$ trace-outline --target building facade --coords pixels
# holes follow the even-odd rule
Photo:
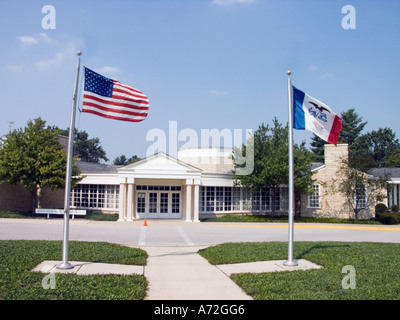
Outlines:
[[[187,148],[179,151],[177,159],[161,152],[126,166],[114,166],[78,161],[83,178],[71,193],[71,209],[84,209],[106,213],[118,213],[120,221],[132,221],[136,219],[179,219],[196,222],[206,218],[222,216],[228,214],[238,214],[269,215],[273,212],[277,215],[286,215],[288,210],[288,186],[281,186],[273,193],[267,187],[253,192],[234,184],[232,171],[234,166],[231,156],[231,150],[216,148]],[[312,167],[314,184],[312,193],[296,195],[296,214],[303,216],[316,216],[348,218],[351,209],[345,197],[337,192],[331,192],[328,181],[342,179],[341,160],[348,158],[348,145],[342,143],[337,146],[325,144],[325,163],[313,163]],[[0,210],[30,212],[32,208],[31,195],[22,187],[18,185],[0,184]],[[400,168],[372,169],[371,175],[388,177],[387,197],[383,202],[389,207],[400,204]],[[63,208],[64,190],[55,191],[43,189],[39,196],[39,208]],[[359,218],[374,218],[375,199],[366,188],[364,199],[358,199],[360,204],[365,206]]]

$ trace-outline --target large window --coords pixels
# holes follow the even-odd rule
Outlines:
[[[70,205],[73,207],[87,208],[100,209],[106,208],[107,209],[118,209],[119,205],[119,185],[79,184],[71,192],[71,201]]]
[[[265,188],[252,192],[249,189],[237,187],[221,187],[208,186],[200,188],[200,212],[215,212],[238,211],[243,211],[264,212],[272,210],[272,201],[271,196],[272,192],[269,188]],[[275,188],[275,211],[287,211],[287,195],[288,197],[287,187]]]

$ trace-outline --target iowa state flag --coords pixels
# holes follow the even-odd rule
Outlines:
[[[308,130],[314,133],[323,140],[332,144],[337,145],[339,134],[342,128],[342,121],[327,105],[312,97],[292,86],[293,98],[293,128],[299,130]]]

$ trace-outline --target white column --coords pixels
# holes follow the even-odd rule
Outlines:
[[[192,188],[193,180],[191,179],[187,179],[186,182],[186,202],[185,200],[186,206],[186,222],[192,222],[191,215],[192,217],[192,200],[191,202]]]
[[[133,220],[134,202],[134,187],[133,189],[134,183],[133,185],[134,179],[132,178],[128,178],[127,180],[128,184],[127,197],[127,221],[132,222]]]
[[[119,200],[119,217],[118,221],[125,221],[126,213],[126,188],[125,179],[124,179],[120,181]]]
[[[199,205],[200,207],[199,199],[199,195],[200,185],[199,187],[200,182],[199,180],[195,180],[194,183],[195,183],[194,188],[194,218],[193,222],[200,222],[199,217]]]

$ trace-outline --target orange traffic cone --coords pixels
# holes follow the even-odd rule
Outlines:
[[[147,226],[147,222],[145,217],[143,226]]]

